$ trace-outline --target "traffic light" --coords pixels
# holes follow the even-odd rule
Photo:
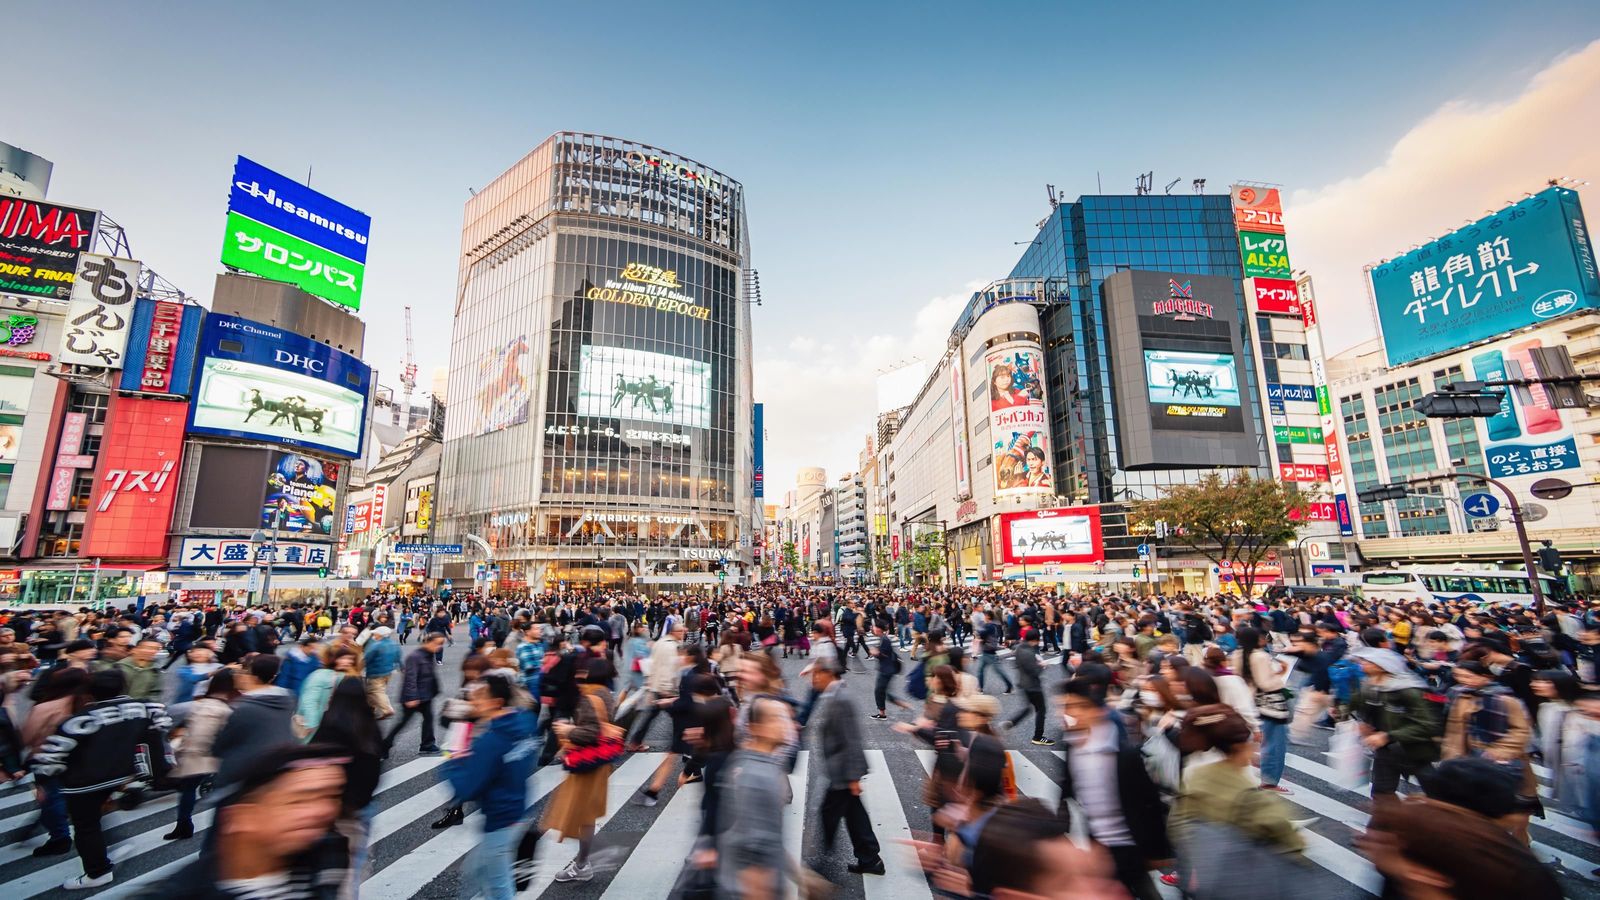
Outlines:
[[[1544,546],[1537,550],[1536,554],[1540,567],[1553,574],[1560,574],[1563,565],[1563,561],[1560,553],[1550,541],[1545,541]]]
[[[1457,389],[1431,393],[1418,399],[1413,408],[1426,418],[1488,418],[1500,415],[1505,398],[1504,392],[1484,389],[1481,382],[1459,382],[1445,387]]]
[[[1404,498],[1409,493],[1408,486],[1404,484],[1389,484],[1358,491],[1358,500],[1363,503],[1378,503],[1390,500],[1396,500]]]
[[[326,566],[318,568],[318,574],[319,578],[326,578],[328,570]]]

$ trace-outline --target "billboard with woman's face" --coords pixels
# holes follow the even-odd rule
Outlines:
[[[1053,477],[1043,383],[1044,375],[1042,352],[1036,345],[1014,345],[1008,348],[993,350],[986,357],[987,389],[990,408],[990,433],[996,497],[1054,493]]]

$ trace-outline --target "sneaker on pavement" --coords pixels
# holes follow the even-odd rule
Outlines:
[[[1056,742],[1050,739],[1044,738],[1036,738],[1031,741],[1032,744],[1040,746],[1054,746]]]
[[[572,882],[577,881],[586,882],[592,880],[594,876],[592,867],[588,865],[580,865],[574,860],[559,872],[553,879],[558,882]]]
[[[646,791],[642,791],[637,804],[644,807],[653,807],[659,804],[658,795]]]
[[[96,888],[109,884],[113,881],[114,873],[109,871],[98,877],[91,877],[86,874],[81,875],[63,882],[61,886],[63,890],[72,891]]]

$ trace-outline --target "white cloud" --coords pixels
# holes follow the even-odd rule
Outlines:
[[[970,297],[970,291],[930,299],[917,309],[905,333],[868,335],[828,334],[795,337],[779,348],[757,344],[755,369],[756,399],[765,404],[766,443],[765,448],[767,502],[780,503],[784,493],[793,489],[796,470],[809,466],[826,467],[830,480],[855,469],[858,455],[876,424],[877,402],[876,380],[881,369],[918,357],[931,363],[943,353],[952,325]],[[974,291],[981,283],[967,285]]]
[[[1400,138],[1382,164],[1366,172],[1317,189],[1291,192],[1284,202],[1293,263],[1313,275],[1330,353],[1376,335],[1362,271],[1365,265],[1394,256],[1539,189],[1549,177],[1600,177],[1600,43],[1599,39],[1574,53],[1557,59],[1533,77],[1522,92],[1507,101],[1488,102],[1460,99],[1443,105]]]

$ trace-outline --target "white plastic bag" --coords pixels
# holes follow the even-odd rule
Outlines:
[[[1176,793],[1179,787],[1182,764],[1180,751],[1167,736],[1165,732],[1154,729],[1141,748],[1147,771],[1157,786],[1170,793]]]
[[[1370,761],[1366,749],[1361,742],[1360,725],[1352,720],[1345,720],[1337,724],[1327,752],[1330,766],[1336,774],[1335,784],[1347,790],[1359,792],[1370,780]]]

